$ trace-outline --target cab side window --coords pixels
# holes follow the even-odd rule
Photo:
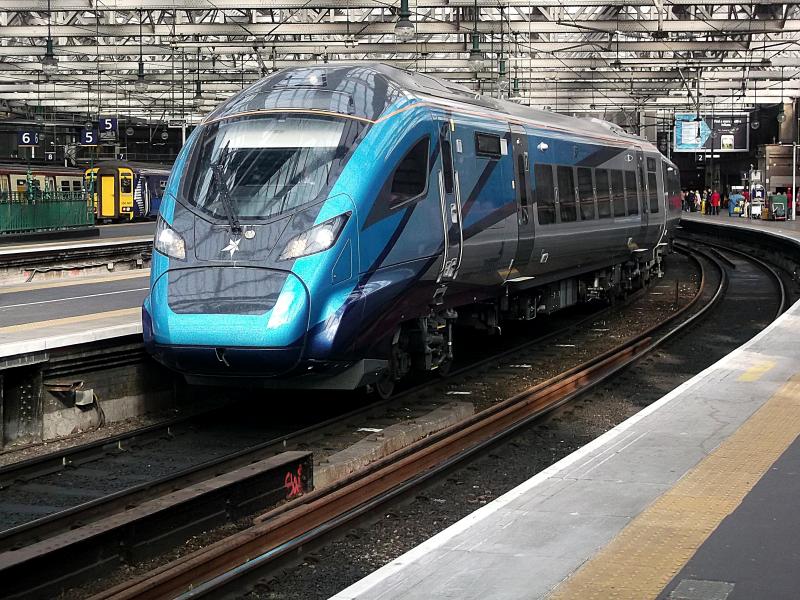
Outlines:
[[[428,171],[427,163],[428,159],[429,138],[426,137],[415,144],[400,162],[393,175],[391,186],[389,208],[396,208],[420,196],[426,191]]]

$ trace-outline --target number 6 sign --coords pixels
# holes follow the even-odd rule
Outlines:
[[[37,146],[39,143],[39,132],[24,130],[26,131],[18,131],[18,135],[17,140],[18,146]]]

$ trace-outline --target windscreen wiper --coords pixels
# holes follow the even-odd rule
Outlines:
[[[215,183],[218,189],[219,196],[226,214],[231,229],[231,233],[238,235],[242,233],[242,228],[229,190],[223,178],[223,168],[219,161],[211,164],[212,175]]]

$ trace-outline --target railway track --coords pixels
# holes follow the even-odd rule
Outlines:
[[[689,305],[672,315],[668,323],[681,322],[665,331],[666,323],[652,327],[632,340],[492,406],[457,425],[426,438],[331,486],[308,493],[257,519],[254,526],[160,572],[148,574],[148,582],[124,586],[98,597],[169,596],[190,588],[196,592],[217,590],[250,569],[266,564],[294,548],[355,518],[480,450],[499,436],[508,434],[631,364],[699,318],[718,301],[726,285],[725,271],[720,260],[709,253],[704,260],[709,264],[715,264],[721,274],[713,296],[707,288],[705,268],[701,289]],[[524,357],[525,351],[532,352],[545,341],[539,340],[505,351],[501,358]],[[10,562],[8,555],[0,558],[0,568],[10,575],[27,562]],[[453,374],[464,375],[499,361],[497,355]],[[207,467],[206,474],[226,472],[235,466],[222,460]],[[26,554],[28,566],[38,562],[35,551]],[[252,463],[253,457],[241,452],[242,464]],[[705,296],[704,308],[693,311],[692,307]],[[555,331],[545,339],[557,338],[564,331]],[[407,395],[421,392],[426,386],[407,391]],[[53,559],[52,554],[44,553],[38,558]],[[597,319],[599,315],[592,315],[581,322]],[[215,565],[215,571],[208,570],[209,561]],[[287,440],[271,440],[284,446]],[[257,555],[259,560],[245,560]],[[198,588],[198,581],[208,582]],[[146,496],[149,490],[139,490]],[[48,532],[59,531],[58,526]],[[353,418],[358,410],[348,416]]]
[[[375,463],[365,471],[353,475],[332,486],[306,494],[301,501],[290,501],[267,521],[255,526],[271,528],[275,523],[272,518],[291,523],[299,523],[295,510],[316,516],[342,507],[342,503],[357,498],[362,509],[387,500],[381,496],[387,492],[379,490],[374,485],[391,483],[392,497],[414,483],[420,476],[410,474],[424,465],[426,478],[462,458],[477,451],[500,434],[506,434],[530,420],[564,402],[599,379],[603,373],[608,375],[621,369],[650,347],[653,342],[652,335],[662,324],[643,333],[626,345],[626,350],[617,349],[604,353],[599,357],[539,384],[489,408],[454,427],[426,438],[387,459]],[[36,560],[36,548],[27,547],[18,552],[17,556],[26,560],[12,564],[6,564],[6,574],[15,575],[14,569],[35,566],[42,559]],[[507,351],[503,356],[515,361],[524,360],[525,352],[535,352],[535,344],[542,345],[540,341]],[[459,433],[457,441],[446,441],[456,428]],[[676,312],[669,321],[677,320],[685,311]],[[327,529],[320,523],[314,536]],[[701,291],[692,302],[692,307],[705,292]],[[53,554],[42,554],[51,564]],[[497,356],[483,362],[485,368]],[[348,514],[345,521],[354,518],[358,514]],[[343,492],[352,488],[355,497]],[[396,459],[404,461],[401,468],[397,466]],[[240,535],[252,533],[252,528],[243,531]],[[373,499],[369,500],[362,495],[368,492]],[[330,504],[332,498],[340,498],[336,503]],[[398,476],[406,482],[398,483]],[[15,577],[16,582],[25,578]],[[470,371],[475,374],[474,364]],[[562,332],[554,332],[553,337]]]
[[[727,258],[710,252],[701,252],[706,262],[715,266],[720,276],[712,294],[706,287],[707,278],[704,272],[702,288],[692,303],[665,324],[658,325],[616,348],[510,398],[460,424],[432,436],[333,486],[316,491],[256,518],[252,527],[188,556],[150,572],[144,576],[100,594],[95,598],[147,598],[216,596],[227,591],[229,586],[268,567],[275,560],[365,514],[496,442],[499,436],[505,436],[614,375],[687,329],[717,306],[728,286],[728,275],[724,264]],[[785,293],[781,279],[768,265],[760,264],[761,268],[776,282],[781,299],[776,310],[776,316],[785,309]],[[708,300],[690,316],[681,319],[704,295]]]
[[[127,545],[138,549],[154,541],[151,549],[159,548],[158,542],[176,542],[160,528],[176,521],[168,511],[162,511],[160,519],[152,519],[149,528],[158,532],[154,539],[131,540],[131,522],[119,518],[123,509],[143,505],[148,498],[193,485],[202,485],[209,476],[220,475],[272,457],[286,447],[289,441],[329,427],[334,419],[281,436],[235,454],[206,462],[194,468],[84,503],[21,525],[0,534],[0,546],[7,552],[0,556],[0,569],[7,575],[26,572],[32,579],[25,585],[25,576],[14,578],[22,595],[44,584],[40,591],[54,592],[86,575],[90,570],[89,565],[109,567],[109,556],[92,545],[98,541],[97,520],[110,519],[118,529],[116,538],[103,531],[104,544]],[[83,448],[68,449],[55,456],[35,460],[0,470],[0,482],[26,481],[83,465],[90,465],[103,456],[115,456],[136,445],[145,446],[154,439],[179,437],[179,429],[189,427],[187,420],[175,420],[162,429],[154,427]],[[416,397],[424,402],[433,387],[448,386],[481,370],[485,373],[500,365],[494,372],[494,377],[505,377],[502,365],[504,360],[512,363],[526,360],[531,354],[554,352],[554,348],[542,348],[550,340],[555,340],[571,331],[580,329],[590,321],[601,319],[609,309],[575,320],[568,326],[485,359],[476,361],[454,372],[448,380],[433,384],[429,383],[414,387],[391,401],[360,408],[337,419],[351,422],[389,404],[407,407],[410,398]],[[40,577],[39,560],[51,566],[57,563],[63,567],[51,580]],[[215,524],[209,517],[201,517],[194,523],[205,526]],[[125,551],[124,559],[140,558],[136,551]],[[190,525],[179,520],[176,527],[186,529]],[[86,537],[86,527],[93,528],[93,536]],[[136,522],[139,530],[146,529],[142,520]],[[228,518],[237,511],[228,509]],[[57,558],[60,551],[63,561]]]

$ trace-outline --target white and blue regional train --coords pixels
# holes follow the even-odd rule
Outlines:
[[[436,78],[379,65],[341,64],[289,69],[268,76],[218,107],[191,135],[174,166],[160,210],[149,293],[143,309],[145,343],[154,357],[195,383],[235,382],[280,387],[354,388],[373,384],[383,396],[391,392],[394,382],[412,370],[446,369],[453,357],[452,324],[457,318],[494,332],[507,320],[531,319],[583,301],[618,294],[660,274],[660,263],[680,214],[678,169],[649,143],[601,120],[573,118],[480,96]]]

